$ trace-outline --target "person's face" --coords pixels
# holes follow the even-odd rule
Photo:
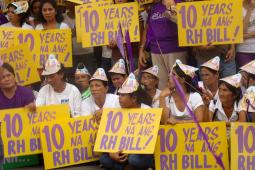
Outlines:
[[[10,6],[8,9],[7,14],[9,19],[11,23],[19,23],[20,21],[20,16],[19,15],[14,13],[15,9],[13,6]]]
[[[56,13],[56,9],[51,5],[53,4],[48,3],[44,3],[42,7],[42,14],[44,18],[47,22],[50,21],[55,20],[57,12]]]
[[[250,1],[253,6],[255,6],[255,0],[252,0]]]
[[[224,103],[232,101],[234,101],[234,97],[235,97],[233,93],[229,90],[225,84],[226,83],[221,83],[219,87],[219,97],[221,102]]]
[[[146,91],[147,90],[155,89],[157,84],[158,84],[158,79],[154,76],[148,73],[142,73],[141,80],[141,84],[144,85]]]
[[[181,84],[185,83],[184,82],[177,74],[175,71],[176,70],[172,70],[168,79],[168,85],[169,89],[174,89],[175,88],[175,84],[173,80],[173,76],[172,78],[173,75],[177,81]]]
[[[80,90],[84,90],[88,88],[89,86],[89,82],[90,76],[85,74],[75,74],[75,84],[76,84],[82,89]]]
[[[61,73],[62,74],[55,73],[50,75],[45,76],[46,80],[46,82],[52,86],[53,87],[57,85],[58,83],[59,85],[59,82],[63,81],[63,76],[65,76]]]
[[[16,83],[15,77],[12,73],[7,70],[8,69],[3,68],[2,74],[0,78],[0,87],[4,89],[9,89],[15,87]]]
[[[124,82],[125,80],[125,76],[123,76],[119,74],[112,74],[111,77],[112,82],[115,88],[120,88]]]
[[[119,101],[121,108],[133,108],[135,104],[135,100],[129,95],[131,94],[119,94]]]
[[[202,67],[204,68],[201,68],[200,73],[201,80],[202,80],[205,85],[205,86],[209,86],[214,83],[217,82],[218,82],[219,75],[217,74],[215,74],[211,72],[206,68]]]
[[[38,1],[34,3],[32,9],[34,15],[37,16],[39,15],[40,11],[40,2]]]
[[[94,98],[99,98],[103,95],[107,95],[106,94],[108,90],[108,87],[105,87],[102,81],[98,80],[92,80],[90,83],[90,87],[91,93]]]

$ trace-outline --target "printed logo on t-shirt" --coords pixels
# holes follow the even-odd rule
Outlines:
[[[61,104],[65,104],[69,102],[69,99],[61,99]]]
[[[154,13],[153,13],[151,18],[153,19],[151,20],[156,20],[164,18],[164,14],[163,16],[162,13],[158,12]]]

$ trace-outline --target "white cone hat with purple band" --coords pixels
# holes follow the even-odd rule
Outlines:
[[[240,70],[244,71],[251,74],[255,75],[255,60],[252,60],[252,61],[241,67]]]
[[[182,63],[178,58],[173,66],[174,68],[177,64],[183,72],[187,75],[193,78],[196,74],[195,72],[199,69]]]
[[[135,92],[138,89],[139,85],[139,84],[135,77],[136,76],[132,73],[131,72],[125,81],[122,86],[118,91],[118,93],[127,94]]]
[[[11,4],[16,7],[15,11],[13,12],[16,14],[26,13],[28,11],[29,7],[29,5],[27,1],[20,1],[16,2],[12,2]]]
[[[57,73],[61,68],[61,66],[60,62],[56,59],[54,54],[50,54],[47,60],[43,71],[42,74],[42,75],[46,76],[44,75],[49,75]]]
[[[215,57],[201,65],[200,67],[206,67],[216,71],[219,71],[220,63],[220,58],[217,56]]]
[[[234,87],[237,88],[241,87],[241,77],[242,77],[240,73],[230,76],[220,79],[220,80],[225,82]]]
[[[151,74],[156,77],[159,78],[158,75],[159,69],[157,65],[154,65],[154,66],[147,69],[141,72],[143,73],[147,73]]]
[[[108,81],[106,74],[103,68],[98,68],[89,81],[96,80]]]
[[[252,108],[255,106],[255,86],[252,86],[248,88],[245,93],[243,97],[240,102],[240,109],[241,107],[240,111],[247,111],[247,106],[248,108],[248,113],[249,112],[255,112],[254,108]],[[253,107],[250,106],[249,107],[248,106],[247,100],[249,100],[250,103]]]
[[[88,71],[86,67],[83,63],[79,63],[76,69],[75,75],[76,74],[83,74],[91,76],[91,75]]]
[[[108,72],[112,73],[123,74],[125,75],[126,74],[125,61],[123,59],[119,59],[114,65]]]

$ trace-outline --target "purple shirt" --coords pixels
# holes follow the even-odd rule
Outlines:
[[[3,92],[0,89],[0,109],[5,109],[16,108],[23,107],[30,103],[35,101],[35,98],[33,94],[32,90],[29,89],[25,87],[19,86],[18,85],[14,96],[10,99],[4,96]]]
[[[152,53],[160,54],[160,51],[156,41],[157,40],[161,49],[164,54],[168,53],[185,51],[188,49],[181,47],[178,46],[178,31],[177,24],[173,22],[167,18],[163,16],[164,11],[165,12],[166,8],[160,1],[152,6],[148,16],[148,20],[147,25],[148,25],[146,46],[150,49]]]
[[[5,14],[0,14],[0,25],[4,24],[8,22],[7,18],[3,15]]]

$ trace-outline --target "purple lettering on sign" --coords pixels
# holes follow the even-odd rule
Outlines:
[[[12,140],[8,141],[8,155],[23,153],[25,152],[25,141],[23,138],[22,140],[18,140],[14,141]]]
[[[6,114],[4,118],[5,123],[6,121],[6,126],[7,138],[10,138],[12,135],[17,138],[21,135],[23,128],[22,120],[20,115],[18,114],[16,114],[11,118],[10,114]]]
[[[177,165],[178,165],[177,162],[177,154],[171,154],[165,155],[161,154],[160,157],[160,169],[163,170],[178,170]]]
[[[41,150],[41,142],[40,138],[31,138],[30,141],[30,151],[32,152],[36,151]]]
[[[55,167],[57,166],[61,166],[66,164],[70,164],[70,154],[69,150],[61,150],[63,151],[59,151],[53,152],[53,158],[52,156],[53,160],[53,163]]]
[[[104,44],[105,40],[105,37],[104,32],[92,32],[90,35],[90,42],[91,46],[97,45]]]
[[[106,128],[105,132],[109,132],[110,128],[113,133],[117,133],[117,132],[120,128],[122,122],[123,116],[122,112],[118,112],[115,114],[114,115],[112,111],[110,111],[107,116],[108,116],[107,125],[106,123]],[[117,125],[115,128],[115,124],[116,120],[118,120]]]

